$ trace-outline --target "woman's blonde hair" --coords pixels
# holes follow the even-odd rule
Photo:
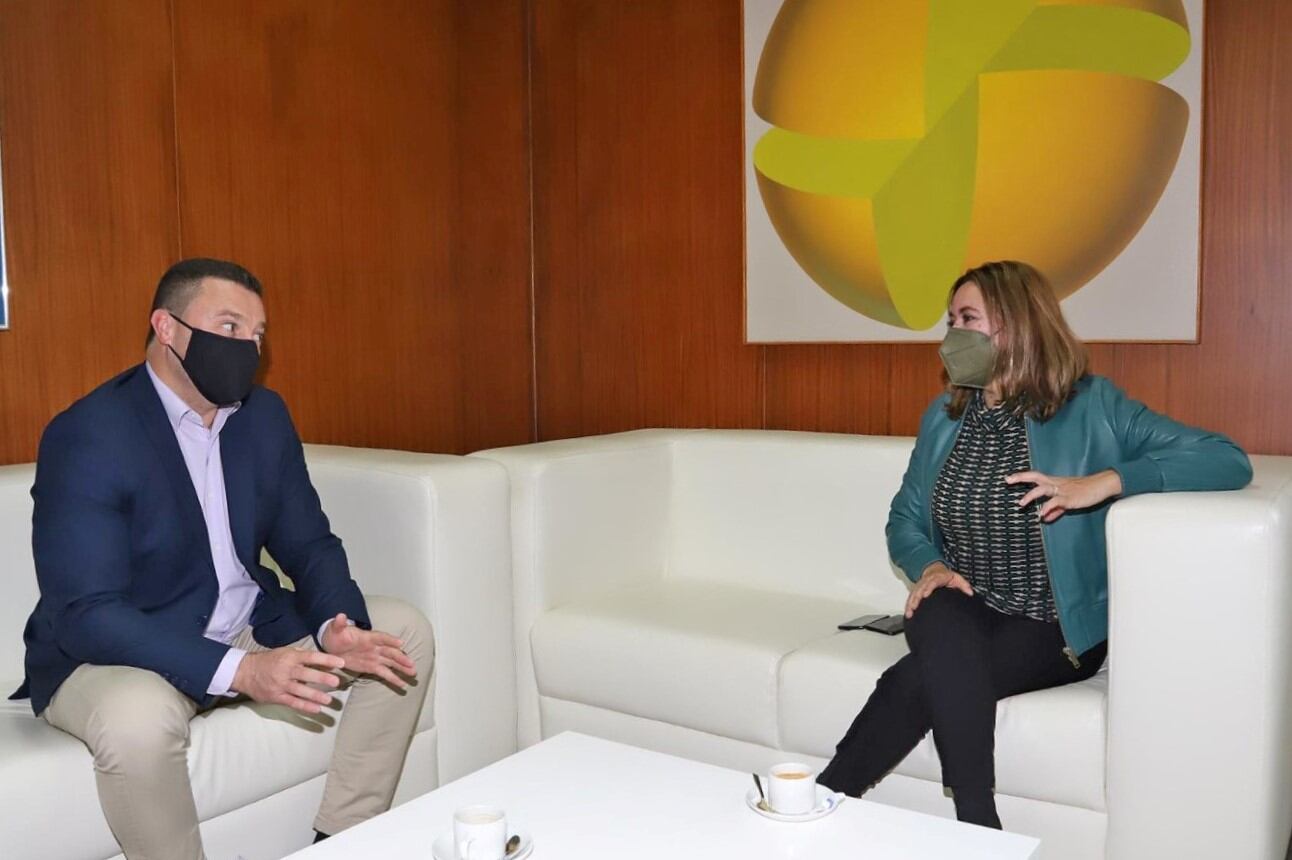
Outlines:
[[[988,262],[964,273],[953,284],[948,297],[948,307],[961,287],[969,283],[976,284],[982,295],[989,320],[1003,336],[999,339],[993,376],[1002,402],[1012,413],[1043,421],[1054,416],[1069,398],[1077,381],[1088,372],[1088,355],[1085,347],[1067,324],[1054,291],[1043,275],[1030,265],[1015,261]],[[961,416],[975,393],[970,389],[952,385],[948,382],[948,412],[953,419]]]

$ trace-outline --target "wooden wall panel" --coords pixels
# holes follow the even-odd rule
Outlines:
[[[0,110],[14,330],[0,333],[0,462],[30,461],[42,426],[60,408],[138,357],[148,299],[160,270],[179,255],[218,254],[243,260],[267,281],[271,328],[268,382],[285,393],[308,440],[449,451],[654,425],[768,427],[909,434],[938,385],[938,360],[932,346],[748,346],[743,343],[740,1],[667,0],[390,0],[382,4],[172,0],[5,0],[0,3]],[[1274,0],[1207,4],[1201,345],[1099,345],[1094,364],[1155,408],[1231,433],[1254,452],[1292,453],[1292,338],[1292,126],[1292,5]]]
[[[1149,344],[1120,344],[1113,346],[1104,345],[1100,348],[1112,351],[1106,363],[1094,362],[1094,370],[1113,379],[1134,397],[1143,401],[1151,408],[1160,412],[1168,411],[1169,351],[1165,346]]]
[[[457,155],[454,212],[455,253],[453,282],[459,309],[459,356],[465,371],[458,381],[465,436],[455,450],[464,452],[536,440],[537,421],[533,388],[531,167],[529,145],[528,3],[523,0],[457,0],[455,5],[457,90],[453,113],[446,119],[454,129]]]
[[[1284,0],[1257,0],[1241,3],[1207,3],[1206,100],[1203,146],[1202,339],[1198,347],[1168,347],[1167,407],[1182,420],[1226,430],[1251,451],[1292,454],[1292,257],[1292,50],[1292,4]]]
[[[766,352],[766,410],[764,426],[775,429],[814,430],[825,428],[852,433],[886,435],[890,433],[891,384],[894,348],[887,344],[843,345],[782,345]]]
[[[9,0],[0,5],[0,141],[11,298],[11,330],[0,332],[0,464],[33,461],[40,433],[54,414],[112,375],[141,360],[149,305],[158,276],[178,252],[168,0],[78,2],[74,0]]]
[[[530,441],[532,434],[525,24],[524,3],[484,0],[319,3],[308,0],[210,2],[175,0],[176,92],[183,253],[227,257],[244,263],[264,280],[270,326],[267,383],[285,395],[305,440],[452,452]]]
[[[888,433],[895,435],[913,435],[917,432],[920,419],[930,402],[942,389],[942,366],[936,344],[903,344],[893,346],[894,355],[890,380],[889,425]],[[832,430],[836,428],[820,428],[824,430]]]
[[[532,44],[536,350],[539,437],[549,438],[605,432],[644,426],[760,426],[762,419],[760,349],[742,344],[742,277],[740,4],[663,0],[533,0]]]

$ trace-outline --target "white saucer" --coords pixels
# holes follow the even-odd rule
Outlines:
[[[444,835],[434,840],[432,846],[432,853],[434,860],[458,860],[456,850],[453,844],[453,839],[451,835]],[[530,855],[533,849],[533,841],[528,832],[521,830],[514,831],[520,838],[520,844],[514,853],[506,855],[505,860],[522,860]]]
[[[750,789],[745,798],[747,806],[756,813],[770,819],[785,822],[810,822],[824,817],[835,811],[847,796],[839,792],[833,792],[823,786],[817,785],[817,792],[818,799],[816,807],[809,812],[798,814],[785,814],[759,808],[760,797],[756,789]]]

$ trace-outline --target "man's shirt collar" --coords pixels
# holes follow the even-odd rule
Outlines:
[[[178,433],[182,422],[187,418],[191,421],[205,428],[200,415],[190,408],[179,395],[172,390],[156,373],[149,363],[145,361],[146,371],[161,401],[169,422],[174,432]],[[219,407],[215,418],[210,429],[211,433],[218,434],[230,415],[240,407],[241,402],[224,407]]]

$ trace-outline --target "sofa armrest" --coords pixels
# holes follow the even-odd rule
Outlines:
[[[364,592],[399,597],[420,609],[433,624],[437,657],[426,707],[432,707],[437,731],[438,782],[442,783],[471,772],[516,750],[507,475],[496,463],[454,456],[306,445],[307,466],[333,530],[344,543],[354,578]]]
[[[1229,493],[1186,493],[1137,497],[1117,503],[1110,512],[1107,527],[1110,599],[1110,672],[1108,760],[1109,858],[1218,857],[1283,858],[1292,824],[1292,623],[1292,458],[1254,457],[1255,481],[1245,490]]]
[[[511,487],[511,533],[520,744],[525,747],[541,739],[537,690],[530,647],[530,630],[540,614],[571,599],[661,577],[666,565],[672,443],[689,431],[650,430],[481,451],[468,457],[496,462],[506,467]]]

